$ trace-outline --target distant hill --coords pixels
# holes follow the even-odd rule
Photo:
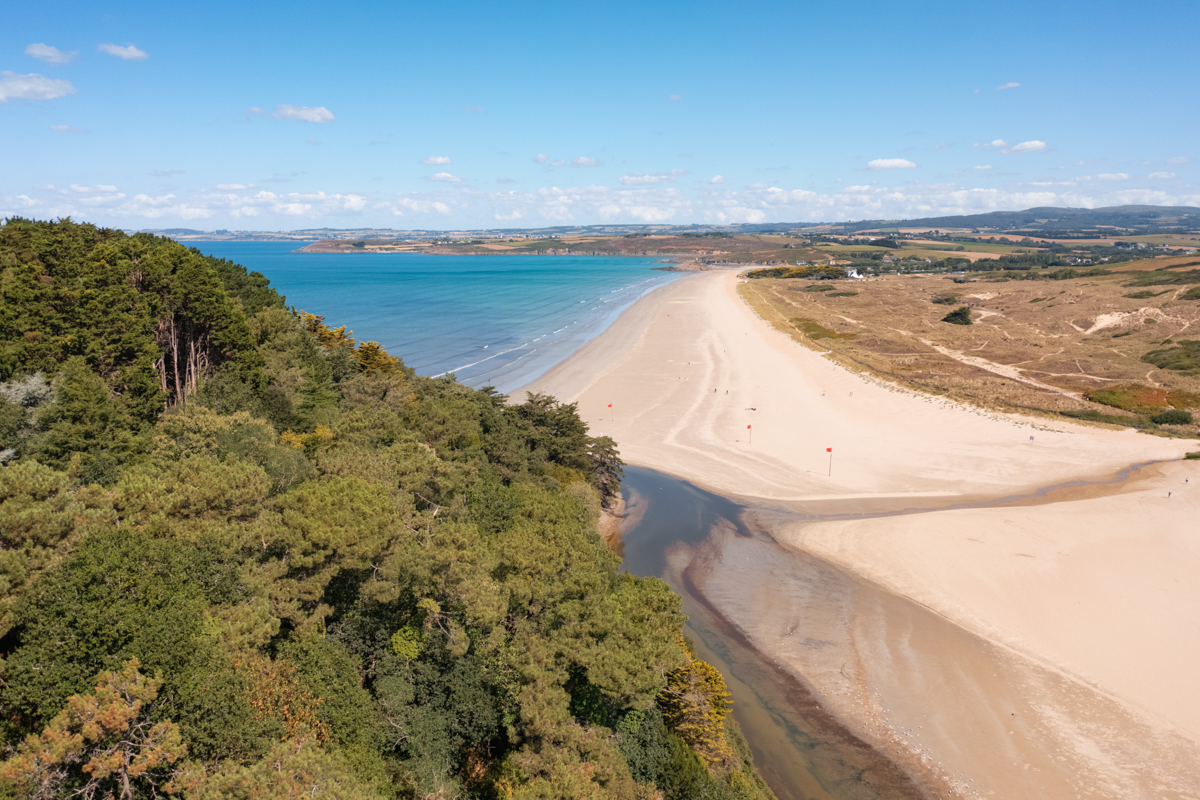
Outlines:
[[[530,238],[595,236],[608,237],[660,235],[700,235],[717,232],[740,234],[781,234],[812,228],[832,228],[846,233],[888,227],[937,227],[1039,232],[1067,232],[1091,230],[1100,227],[1118,227],[1140,232],[1187,229],[1200,231],[1200,207],[1142,206],[1129,205],[1095,209],[1041,207],[1018,211],[1000,211],[983,214],[906,219],[882,219],[853,222],[788,222],[720,225],[620,224],[562,226],[539,228],[502,228],[467,230],[444,230],[346,229],[316,228],[282,232],[260,231],[203,231],[179,228],[142,231],[180,240],[305,241],[407,240],[416,241],[507,237]]]
[[[1053,231],[1088,229],[1100,227],[1116,227],[1142,231],[1149,229],[1200,229],[1200,207],[1127,205],[1094,209],[1041,207],[1018,211],[1001,211],[982,214],[923,218],[918,219],[862,221],[838,226],[848,232],[885,227],[936,227],[1005,230]]]

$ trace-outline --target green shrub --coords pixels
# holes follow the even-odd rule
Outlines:
[[[950,306],[956,304],[959,300],[959,296],[952,293],[947,293],[938,295],[931,299],[931,303]]]
[[[958,325],[973,325],[970,314],[970,308],[967,306],[961,306],[943,317],[941,321]]]
[[[1191,413],[1186,411],[1176,409],[1172,409],[1154,415],[1150,418],[1153,423],[1161,425],[1187,425],[1193,423],[1193,417]]]
[[[821,285],[815,284],[804,287],[801,291],[813,293],[814,292],[829,292],[833,291],[835,287],[830,285]]]

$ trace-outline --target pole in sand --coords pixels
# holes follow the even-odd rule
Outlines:
[[[748,423],[747,428],[750,432],[748,435],[748,443],[752,444],[752,434],[751,425],[749,424]]]
[[[612,419],[611,417],[610,421],[615,423],[615,411],[609,413],[613,414],[612,415]],[[612,403],[611,403],[606,406],[610,409],[614,408]]]
[[[830,447],[826,449],[829,454],[829,459],[828,476],[831,477],[832,465],[832,448]]]

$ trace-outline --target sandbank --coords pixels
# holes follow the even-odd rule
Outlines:
[[[1200,658],[1200,565],[1195,464],[1177,461],[1196,443],[983,411],[912,393],[841,368],[776,331],[741,301],[733,272],[690,275],[638,301],[608,330],[527,388],[577,403],[592,431],[614,437],[626,462],[657,469],[768,511],[770,531],[781,544],[824,560],[880,590],[878,598],[845,607],[839,625],[848,672],[796,644],[795,629],[829,623],[802,617],[809,598],[782,573],[764,581],[762,558],[747,541],[730,541],[715,559],[710,597],[755,644],[812,682],[830,707],[882,747],[906,751],[953,781],[940,788],[959,797],[1200,797],[1200,695],[1191,677]],[[1128,481],[992,507],[968,507],[1075,481],[1102,482],[1133,463],[1177,462],[1144,468]],[[796,523],[794,512],[842,516]],[[907,509],[921,513],[846,519]]]

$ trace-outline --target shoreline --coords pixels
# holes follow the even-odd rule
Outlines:
[[[1165,507],[1166,482],[1190,476],[1191,463],[1154,465],[1112,488],[1100,483],[1137,462],[1180,459],[1195,444],[961,407],[852,374],[790,340],[753,314],[737,294],[735,275],[691,274],[633,304],[612,327],[528,387],[580,404],[581,415],[595,431],[613,436],[627,462],[662,471],[752,507],[774,538],[941,619],[928,627],[927,649],[913,648],[902,665],[885,645],[901,616],[864,615],[853,639],[867,690],[900,708],[921,675],[937,675],[941,653],[933,642],[953,642],[977,679],[958,688],[986,700],[977,710],[990,723],[960,729],[951,723],[964,701],[945,696],[926,709],[949,734],[924,740],[948,773],[984,776],[999,796],[1018,796],[1035,788],[1021,776],[1029,769],[1067,771],[1037,789],[1045,797],[1187,796],[1188,786],[1200,787],[1195,733],[1200,730],[1200,699],[1186,689],[1193,651],[1161,646],[1179,609],[1200,608],[1199,556],[1184,539],[1198,494]],[[773,595],[757,604],[742,603],[735,592],[721,592],[720,611],[758,647],[806,678],[804,656],[781,645],[779,627],[794,610],[788,597]],[[1001,725],[997,703],[1022,701],[1022,680],[1040,687],[1029,727],[1008,731]],[[980,767],[979,753],[1035,753],[1055,749],[1057,761]],[[828,681],[820,700],[869,736],[864,720]],[[1131,765],[1154,763],[1155,743],[1175,761],[1158,764],[1162,793]],[[796,521],[796,512],[863,515],[858,519]],[[1114,702],[1100,719],[1074,701]],[[1000,502],[1044,488],[1052,490],[1007,507]],[[1002,661],[1006,680],[983,678]],[[740,585],[743,596],[760,590],[752,580]],[[964,644],[967,634],[987,643],[987,648]],[[830,471],[824,448],[833,444],[835,460]],[[1154,635],[1137,635],[1148,618]],[[985,502],[990,508],[944,508]],[[1107,595],[1121,598],[1091,611]],[[1184,629],[1198,612],[1186,612]],[[1186,702],[1169,702],[1181,690]]]

